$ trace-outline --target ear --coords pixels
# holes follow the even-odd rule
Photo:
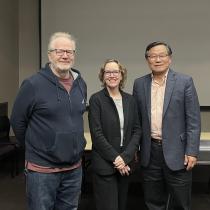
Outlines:
[[[169,59],[169,64],[173,63],[172,62],[172,56],[170,54]]]
[[[48,59],[51,63],[52,60],[52,56],[51,53],[48,52]]]

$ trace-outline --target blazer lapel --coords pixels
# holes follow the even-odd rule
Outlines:
[[[172,94],[175,82],[175,74],[170,68],[169,70],[166,83],[165,94],[164,98],[163,113],[163,118],[165,114],[169,104]]]
[[[147,110],[146,110],[148,114],[149,121],[151,124],[151,79],[152,81],[151,76],[151,74],[149,74],[146,78],[144,82],[144,86],[145,98]]]
[[[129,112],[129,108],[130,104],[128,99],[126,95],[122,92],[122,100],[123,106],[124,120],[124,135],[126,132],[126,130],[128,126],[128,122]]]

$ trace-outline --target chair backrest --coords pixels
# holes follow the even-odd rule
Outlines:
[[[0,116],[8,116],[8,102],[1,102],[0,105]]]
[[[6,116],[0,116],[0,140],[9,140],[10,124],[9,118]]]

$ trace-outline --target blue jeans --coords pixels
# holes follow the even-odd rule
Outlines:
[[[80,167],[69,171],[54,173],[41,173],[28,170],[26,173],[26,192],[27,196],[28,210],[76,210],[78,206],[78,202],[80,195],[81,191],[82,173],[82,168]]]

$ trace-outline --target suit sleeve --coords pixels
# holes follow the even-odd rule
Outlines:
[[[31,84],[28,80],[25,80],[22,84],[20,88],[19,92],[14,103],[12,113],[10,119],[11,125],[15,134],[15,135],[21,146],[24,146],[25,144],[25,135],[29,121],[32,111],[34,103],[35,93],[34,95],[34,90]]]
[[[186,151],[186,155],[197,156],[199,152],[200,137],[201,127],[200,111],[200,107],[197,94],[194,85],[192,78],[190,78],[187,82],[185,89],[185,106],[186,126],[186,134],[187,140]]]
[[[98,97],[92,97],[90,98],[89,107],[89,114],[88,114],[90,130],[92,142],[94,147],[101,156],[105,160],[113,162],[115,159],[119,154],[118,153],[109,142],[108,142],[103,133],[102,124],[101,126],[100,109],[101,105],[97,98]]]
[[[138,101],[137,89],[138,87],[137,88],[137,83],[135,80],[133,88],[133,96],[136,102],[138,115],[140,125],[141,127],[141,112]]]

